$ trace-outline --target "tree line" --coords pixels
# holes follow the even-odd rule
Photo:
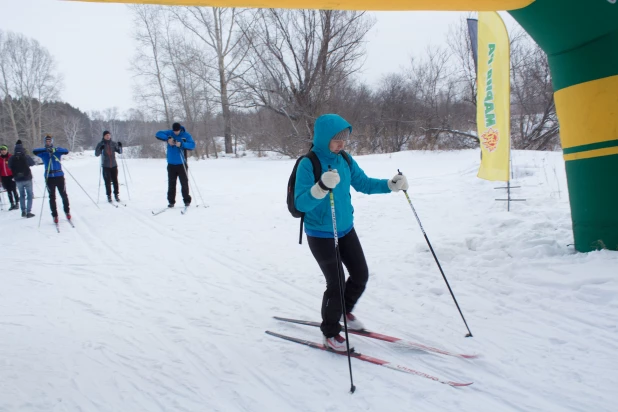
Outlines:
[[[423,55],[411,59],[406,66],[386,75],[376,84],[368,84],[359,73],[364,62],[366,37],[376,21],[370,14],[358,11],[250,9],[131,5],[137,49],[130,65],[135,76],[134,93],[137,106],[124,114],[113,108],[84,113],[58,100],[63,78],[56,71],[53,56],[36,41],[19,34],[0,31],[0,141],[20,139],[35,146],[45,133],[50,133],[72,150],[94,147],[104,129],[139,149],[133,154],[142,157],[161,157],[164,151],[152,137],[155,131],[180,120],[196,140],[195,157],[217,156],[219,152],[236,153],[238,145],[262,153],[272,151],[295,157],[309,148],[314,120],[322,113],[339,113],[355,127],[348,149],[357,154],[393,152],[410,149],[437,150],[479,147],[476,132],[476,75],[465,18],[449,31],[445,45],[427,48]],[[554,150],[560,147],[559,134],[547,57],[522,29],[511,32],[511,123],[512,145],[515,149]]]

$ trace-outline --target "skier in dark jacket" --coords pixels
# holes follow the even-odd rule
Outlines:
[[[326,279],[326,290],[323,296],[321,330],[324,336],[324,344],[335,351],[346,351],[345,339],[339,334],[341,330],[342,308],[338,270],[343,274],[343,268],[338,265],[334,241],[334,234],[330,202],[328,197],[329,191],[333,191],[337,229],[341,260],[348,270],[349,276],[345,284],[344,297],[347,325],[353,329],[364,329],[363,325],[351,312],[365,289],[368,278],[368,269],[364,254],[353,224],[354,217],[350,189],[367,194],[389,193],[408,189],[407,177],[397,174],[391,180],[369,178],[349,154],[350,166],[341,153],[352,130],[352,126],[337,114],[327,114],[319,117],[314,124],[313,152],[317,155],[324,173],[316,184],[312,164],[309,158],[304,158],[298,166],[295,185],[295,205],[298,210],[305,213],[305,231],[310,249]]]
[[[9,210],[15,210],[19,208],[18,204],[20,199],[16,188],[16,184],[13,178],[13,174],[9,165],[9,161],[12,155],[8,151],[8,147],[5,145],[0,145],[0,174],[2,185],[5,189],[8,195],[10,203],[10,206]]]
[[[176,195],[176,183],[179,178],[181,185],[181,190],[185,206],[189,206],[191,202],[191,197],[189,193],[189,187],[187,171],[188,171],[188,165],[186,159],[187,154],[185,150],[193,150],[195,147],[195,143],[191,135],[178,123],[174,123],[171,130],[163,130],[156,133],[156,138],[163,141],[167,141],[168,183],[168,207],[174,207]]]
[[[58,190],[63,202],[63,206],[67,219],[71,220],[69,200],[66,189],[64,174],[62,170],[61,161],[61,156],[70,153],[67,149],[59,147],[54,147],[53,143],[53,139],[50,135],[46,135],[45,140],[45,147],[34,149],[33,154],[41,158],[45,167],[45,179],[50,198],[50,204],[51,212],[54,222],[58,224],[58,214],[56,206],[56,196],[55,191]]]
[[[33,178],[30,167],[36,165],[33,159],[25,153],[21,140],[18,140],[15,145],[14,154],[9,160],[9,166],[13,173],[17,188],[20,194],[20,205],[22,213],[21,217],[31,218],[35,216],[32,212],[31,214],[33,199],[33,187],[32,178]]]
[[[111,189],[113,183],[114,195],[116,202],[120,202],[119,195],[118,170],[115,153],[123,154],[122,142],[116,142],[111,139],[111,133],[108,131],[104,131],[102,141],[98,143],[95,149],[95,156],[102,156],[101,161],[102,171],[105,184],[107,198],[108,202],[112,203]]]

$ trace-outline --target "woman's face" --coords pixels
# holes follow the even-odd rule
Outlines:
[[[338,140],[332,139],[329,144],[329,150],[334,153],[337,154],[342,150],[344,149],[345,144],[345,140]]]

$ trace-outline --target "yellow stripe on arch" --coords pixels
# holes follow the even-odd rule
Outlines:
[[[386,11],[420,10],[451,11],[492,11],[521,9],[531,4],[536,0],[68,0],[75,1],[106,3],[123,3],[192,6],[237,7],[266,8],[311,9],[365,10]]]
[[[578,153],[567,154],[563,155],[565,161],[569,161],[587,159],[605,156],[614,155],[618,154],[618,147],[609,147],[611,148],[606,148],[587,151],[582,152]]]
[[[618,75],[574,85],[560,90],[554,93],[557,113],[560,126],[560,135],[563,149],[581,146],[588,144],[611,141],[618,138]]]

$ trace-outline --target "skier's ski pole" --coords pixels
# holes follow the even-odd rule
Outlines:
[[[123,171],[125,182],[125,184],[127,189],[127,193],[130,201],[131,199],[130,194],[129,187],[127,179],[126,169],[126,163],[124,160],[124,156],[122,153],[121,157],[122,156],[121,158],[123,162]],[[124,151],[124,148],[123,149]]]
[[[353,383],[353,379],[351,362],[349,341],[347,324],[347,320],[344,296],[344,289],[345,285],[340,252],[339,248],[335,209],[334,196],[332,189],[329,189],[329,196],[331,211],[333,228],[336,257],[339,282],[339,288],[344,324],[344,328],[346,343],[350,377],[350,381],[351,385],[350,392],[354,393],[356,388]],[[331,167],[329,164],[328,170],[331,171]]]
[[[65,165],[63,165],[63,169],[66,170],[73,179],[95,205],[96,207],[100,209],[99,205],[95,202],[77,180],[68,169]],[[60,162],[60,161],[54,154],[54,158]]]
[[[43,210],[45,199],[46,193],[48,189],[47,183],[49,175],[49,172],[51,168],[52,161],[52,157],[50,155],[50,158],[47,169],[45,174],[45,178],[44,191],[42,198],[42,202],[41,209],[39,217],[39,222],[38,227],[40,228]]]
[[[202,196],[198,186],[192,173],[193,172],[188,171],[188,165],[186,164],[186,160],[181,150],[180,155],[181,153],[181,158],[183,162],[183,166],[188,177],[190,173],[190,176],[194,183],[194,185],[199,195],[202,202],[202,205],[205,206],[205,203]]]
[[[123,151],[122,156],[121,158],[124,166],[128,173],[129,177],[132,183],[132,177],[130,173],[130,169],[128,168],[127,163],[125,159],[124,152],[124,146],[122,149]],[[125,179],[126,181],[126,177],[125,175]]]
[[[100,167],[99,180],[98,191],[97,200],[97,204],[99,203],[100,195],[101,182],[101,178],[103,170],[103,168],[102,163]]]
[[[468,331],[467,337],[473,337],[473,336],[468,326],[464,316],[460,308],[452,290],[442,268],[424,229],[416,211],[406,190],[403,191],[414,214],[422,232],[433,256],[442,275],[445,281],[449,291]],[[402,174],[398,168],[398,172],[400,175]]]

